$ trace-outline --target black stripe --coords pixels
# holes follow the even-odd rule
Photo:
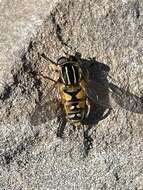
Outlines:
[[[79,75],[78,68],[77,67],[73,65],[65,64],[62,68],[62,73],[63,83],[65,83],[67,85],[74,85],[78,83],[79,81]]]
[[[74,75],[73,71],[72,66],[68,66],[70,67],[67,67],[68,71],[68,73],[71,85],[75,84],[74,83]]]

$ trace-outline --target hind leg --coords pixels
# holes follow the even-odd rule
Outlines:
[[[88,125],[87,129],[85,130],[84,131],[84,138],[83,142],[84,146],[84,155],[85,157],[89,155],[88,154],[91,148],[92,150],[93,146],[93,138],[91,136],[90,131],[92,127],[92,125]]]

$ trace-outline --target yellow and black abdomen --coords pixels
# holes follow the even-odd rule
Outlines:
[[[61,100],[62,98],[62,103],[64,106],[65,111],[66,115],[68,121],[73,124],[73,123],[77,123],[81,122],[84,118],[87,110],[86,99],[87,99],[86,96],[85,91],[82,86],[78,85],[73,85],[67,86],[63,84],[62,84],[60,88]]]

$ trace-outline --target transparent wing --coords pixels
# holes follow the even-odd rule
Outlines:
[[[88,98],[92,101],[96,103],[96,104],[101,106],[105,108],[111,108],[109,97],[109,94],[110,92],[107,87],[106,88],[103,84],[96,81],[90,80],[86,85],[86,90]]]
[[[143,114],[143,98],[136,95],[118,86],[111,82],[106,81],[106,83],[103,83],[103,81],[99,82],[100,81],[88,81],[87,85],[86,83],[87,94],[90,99],[97,104],[102,106],[105,108],[113,108],[113,109],[117,107],[117,105],[121,107],[126,110],[136,113]]]
[[[86,63],[83,67],[81,67],[84,79],[86,92],[89,99],[93,101],[96,105],[100,105],[105,108],[111,108],[111,106],[109,100],[109,87],[107,77],[109,69],[104,66],[103,69],[99,68],[99,65],[97,64],[95,64],[91,66],[85,67]]]
[[[118,86],[117,83],[108,73],[110,69],[109,66],[99,62],[97,62],[95,58],[88,60],[81,59],[83,60],[80,63],[83,74],[83,75],[87,77],[85,79],[86,83],[85,88],[86,86],[87,95],[95,104],[100,105],[106,108],[115,108],[118,106],[122,107],[122,108],[132,112],[137,113],[143,114],[143,96],[139,97],[125,89]]]
[[[136,95],[123,88],[119,87],[116,85],[112,83],[109,83],[109,87],[111,96],[115,103],[122,107],[122,108],[135,113],[143,114],[143,96],[139,97]]]
[[[44,103],[41,103],[41,102],[37,104],[33,113],[30,117],[30,123],[35,126],[38,125],[42,124],[40,123],[44,123],[48,120],[50,120],[54,118],[56,114],[57,106],[57,102],[55,100],[51,100]]]
[[[46,95],[45,93],[42,98],[37,104],[35,108],[33,113],[30,118],[30,123],[33,125],[38,125],[42,123],[45,123],[46,121],[54,119],[56,117],[56,113],[58,109],[60,104],[60,100],[58,94],[57,95],[57,90],[55,87],[52,91],[51,88],[46,91]]]

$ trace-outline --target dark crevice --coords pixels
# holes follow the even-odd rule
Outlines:
[[[33,79],[33,88],[37,89],[38,95],[38,97],[39,101],[40,101],[43,94],[42,90],[41,89],[42,82],[41,81],[39,78],[39,75],[38,68],[36,68],[36,66],[29,61],[27,59],[26,54],[24,54],[21,59],[23,63],[23,70],[24,74],[28,74],[27,78],[28,76],[27,80],[27,82],[29,78]],[[32,46],[31,44],[33,43],[30,43],[29,47],[33,47]],[[24,91],[24,85],[23,87],[23,93]],[[29,50],[27,51],[30,51],[30,48],[28,48]],[[26,89],[25,90],[26,92]]]
[[[53,13],[51,13],[51,19],[55,29],[56,35],[58,39],[61,43],[62,45],[67,46],[69,45],[64,41],[63,37],[62,30],[61,26],[57,23],[55,16],[55,14]]]
[[[6,111],[6,116],[9,117],[11,113],[11,109],[13,105],[11,101],[9,104],[9,106]]]
[[[30,79],[33,79],[34,81],[34,85],[33,85],[36,90],[37,88],[39,99],[42,95],[42,93],[40,89],[41,85],[41,81],[38,77],[38,69],[31,64],[32,63],[28,61],[26,56],[27,56],[26,52],[23,56],[22,54],[21,60],[23,64],[21,68],[17,71],[12,70],[11,73],[13,76],[13,82],[10,84],[5,84],[3,92],[0,95],[0,100],[4,101],[3,102],[11,97],[13,92],[15,89],[15,88],[19,87],[21,88],[21,92],[22,94],[26,93],[27,89],[26,88],[28,84]],[[33,47],[33,43],[31,42],[30,41],[27,52],[30,52]],[[26,84],[23,82],[26,78],[27,79]]]
[[[10,98],[10,97],[12,93],[12,87],[7,84],[6,84],[3,91],[0,95],[0,100],[4,101],[9,98]]]
[[[137,18],[137,20],[140,16],[140,12],[139,1],[137,0],[134,5],[134,6],[133,10],[134,8],[133,12],[133,16]]]
[[[9,150],[4,152],[4,153],[0,155],[0,164],[4,166],[9,165],[13,160],[14,162],[15,157],[16,157],[21,154],[25,151],[29,152],[28,151],[28,149],[36,143],[42,140],[41,139],[39,136],[39,132],[38,132],[33,136],[35,137],[28,137],[23,140],[23,141],[18,144],[16,148],[13,149],[9,148]]]
[[[28,52],[30,52],[33,47],[33,43],[34,42],[30,41],[27,51]]]
[[[18,76],[18,72],[17,75],[15,72],[13,75],[13,85],[17,86],[19,82]]]
[[[119,181],[120,178],[117,172],[116,173],[115,171],[114,176],[117,182],[118,181]]]

